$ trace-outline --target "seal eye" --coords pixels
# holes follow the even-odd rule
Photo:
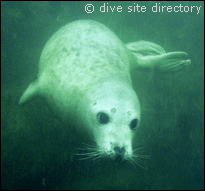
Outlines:
[[[106,114],[102,112],[101,112],[97,114],[97,119],[99,123],[103,124],[107,124],[109,121],[109,116]]]
[[[133,119],[130,124],[130,128],[133,130],[135,130],[137,128],[138,120],[139,119]]]

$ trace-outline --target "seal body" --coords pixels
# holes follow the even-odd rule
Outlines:
[[[183,52],[165,53],[164,49],[158,45],[144,41],[129,44],[125,46],[112,31],[102,24],[95,21],[87,20],[79,20],[68,24],[61,28],[48,40],[41,54],[39,66],[39,73],[36,81],[32,82],[20,98],[19,104],[22,104],[34,97],[38,95],[44,97],[51,108],[61,121],[68,125],[73,124],[80,134],[84,134],[91,137],[96,143],[95,149],[93,148],[93,152],[89,157],[107,156],[118,161],[132,159],[133,154],[132,145],[132,140],[140,122],[140,106],[138,98],[132,87],[130,70],[134,68],[149,68],[154,66],[159,68],[163,65],[166,68],[177,68],[188,65],[191,61],[183,59],[187,54]],[[169,65],[164,64],[169,59]]]

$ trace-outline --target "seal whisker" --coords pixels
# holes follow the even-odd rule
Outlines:
[[[100,156],[102,155],[96,154],[92,155],[88,155],[88,156],[83,158],[79,158],[79,160],[85,160],[89,159],[96,160],[102,157]],[[85,155],[86,155],[86,154],[85,153]]]
[[[140,167],[145,170],[147,169],[147,165],[146,160],[150,159],[150,155],[142,154],[143,153],[146,151],[143,149],[147,147],[141,147],[133,150],[132,158],[130,158],[130,163],[132,160],[132,162]]]
[[[145,155],[137,154],[133,154],[133,157],[136,158],[140,158],[143,159],[141,158],[146,159],[150,159],[150,155]]]
[[[85,150],[96,151],[96,148],[90,148],[86,147],[88,148],[84,147],[86,148],[76,148],[79,150]]]
[[[100,154],[96,152],[92,152],[88,153],[75,153],[75,155],[81,155],[81,156],[85,155],[89,156],[98,155]]]
[[[148,147],[140,147],[135,149],[134,148],[133,152],[143,152],[145,151],[141,149],[146,149]]]
[[[96,150],[94,151],[83,153],[76,153],[76,155],[95,155],[100,153],[100,152]],[[85,149],[84,148],[84,150],[85,150]]]
[[[96,161],[101,158],[103,157],[100,155],[98,157],[97,155],[94,159],[93,157],[92,160]]]
[[[100,158],[101,158],[101,154],[99,150],[93,145],[87,144],[88,143],[83,143],[82,146],[82,148],[77,148],[77,150],[86,152],[84,153],[75,153],[75,155],[82,156],[84,156],[84,158],[79,158],[79,160],[85,160],[89,159],[96,160]]]
[[[96,147],[93,143],[93,145],[86,143],[82,143],[82,146],[85,146],[91,148],[96,148]]]
[[[136,164],[133,160],[132,158],[128,158],[130,159],[125,159],[127,160],[132,164],[135,169],[136,169]]]
[[[138,158],[134,159],[136,160],[132,159],[133,163],[137,165],[144,170],[148,169],[147,168],[147,163]]]
[[[134,157],[133,162],[143,169],[146,170],[147,169],[147,165],[146,161],[141,160],[144,159],[148,159],[146,158],[141,158],[133,156]]]

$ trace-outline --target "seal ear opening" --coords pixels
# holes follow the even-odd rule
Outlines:
[[[29,101],[30,100],[37,96],[38,92],[38,85],[37,80],[35,81],[29,85],[27,89],[25,90],[21,97],[19,101],[19,104],[22,105]]]

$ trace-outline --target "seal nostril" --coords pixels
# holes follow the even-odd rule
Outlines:
[[[124,147],[121,148],[117,146],[114,148],[115,153],[117,154],[124,155],[125,150]]]

